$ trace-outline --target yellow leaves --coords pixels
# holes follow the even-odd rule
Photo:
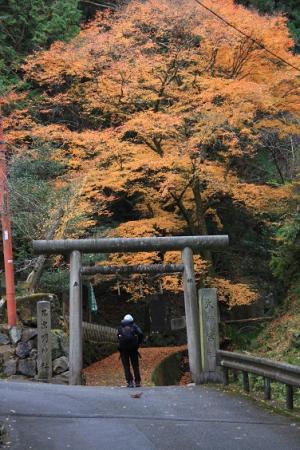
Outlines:
[[[97,281],[108,279],[112,280],[113,290],[116,290],[116,283],[118,280],[123,290],[130,294],[132,300],[138,300],[143,296],[154,294],[161,290],[169,292],[183,292],[183,285],[182,274],[141,275],[137,274],[133,274],[129,276],[117,275],[111,275],[104,277],[103,275],[95,277]],[[115,254],[110,255],[109,260],[100,263],[97,265],[115,265],[119,266],[159,264],[182,264],[181,256],[181,252],[170,251],[162,255],[157,252],[143,252],[137,253]],[[206,275],[208,264],[198,255],[194,255],[194,264],[196,280],[203,280]]]
[[[161,262],[157,252],[139,252],[138,254],[134,253],[130,254],[131,253],[123,254],[112,254],[110,258],[110,264],[117,265],[143,265],[156,264]]]
[[[286,209],[289,196],[288,188],[284,186],[278,187],[273,187],[264,185],[260,185],[241,183],[239,183],[232,187],[232,196],[235,202],[239,203],[241,202],[248,208],[253,210],[256,214],[260,214],[262,212],[273,211],[282,212]]]
[[[68,77],[82,77],[92,66],[93,59],[90,53],[85,50],[87,50],[81,38],[81,34],[68,44],[60,42],[53,43],[50,49],[42,52],[36,53],[29,57],[23,67],[28,79],[33,79],[42,85],[45,84],[53,84],[51,85],[63,84],[66,82]]]
[[[183,225],[182,220],[176,218],[173,214],[165,212],[164,213],[161,209],[158,216],[153,218],[137,220],[135,221],[128,221],[122,224],[115,230],[111,234],[111,236],[126,237],[140,237],[168,235],[174,235],[178,234]]]
[[[178,3],[167,0],[150,0],[143,2],[133,0],[113,14],[101,13],[84,28],[76,38],[67,43],[54,43],[49,50],[36,53],[24,65],[25,77],[40,86],[43,96],[29,100],[26,109],[13,111],[6,121],[7,141],[23,152],[34,152],[35,144],[51,148],[51,158],[62,163],[68,169],[55,184],[57,188],[75,185],[68,213],[60,232],[63,237],[87,235],[94,224],[100,226],[110,219],[112,227],[121,220],[109,235],[127,237],[156,236],[206,232],[205,218],[214,232],[224,229],[220,217],[226,199],[232,208],[246,208],[253,215],[282,209],[289,195],[286,189],[249,183],[240,176],[244,164],[255,156],[261,145],[260,135],[262,131],[276,129],[280,138],[299,133],[297,121],[300,117],[299,82],[296,74],[282,65],[276,66],[265,52],[224,24],[191,0],[184,0]],[[206,0],[206,4],[229,21],[272,50],[299,66],[299,57],[290,52],[291,42],[285,18],[264,16],[239,6],[232,0]],[[224,281],[220,285],[221,297],[237,304],[239,293],[248,303],[254,295],[243,285],[232,286]],[[129,263],[159,261],[158,254],[116,257],[111,261]],[[163,281],[165,289],[181,290],[180,277],[166,276]],[[202,260],[196,258],[196,272],[204,277],[209,268]],[[171,262],[180,260],[179,254],[173,259],[166,253],[163,260]],[[195,179],[199,181],[198,198],[193,190]],[[129,289],[137,293],[134,282]]]
[[[221,197],[229,196],[237,205],[242,205],[248,209],[252,210],[252,213],[258,214],[269,211],[278,212],[282,211],[286,208],[287,202],[290,196],[290,191],[288,186],[280,186],[276,187],[260,184],[242,183],[234,173],[230,172],[226,173],[225,169],[221,164],[212,163],[201,166],[199,176],[207,181],[207,188],[203,196],[207,200],[217,193]],[[219,222],[217,217],[213,209],[208,209],[206,214],[211,215],[217,226],[223,226]]]
[[[282,120],[275,118],[266,118],[261,120],[256,124],[256,128],[259,130],[270,130],[271,132],[275,129],[278,133],[278,137],[282,139],[283,139],[288,136],[297,135],[299,134],[300,130],[300,124],[296,121],[290,122],[283,120]]]
[[[150,100],[156,98],[163,81],[163,87],[167,89],[172,79],[173,91],[176,86],[176,76],[184,73],[193,79],[193,69],[179,65],[171,77],[165,77],[167,68],[174,58],[184,62],[190,61],[195,65],[196,71],[219,70],[228,76],[250,77],[255,80],[257,75],[266,82],[274,70],[273,64],[262,50],[227,26],[192,0],[185,0],[181,8],[176,7],[166,0],[155,0],[142,5],[137,1],[132,1],[129,5],[113,15],[105,17],[99,14],[97,18],[83,29],[79,35],[69,43],[54,43],[48,51],[40,52],[30,57],[24,67],[28,77],[42,84],[68,84],[71,78],[78,80],[82,78],[93,81],[89,84],[89,101],[101,104],[102,90],[105,98],[118,97],[127,101],[135,86],[136,93]],[[289,51],[293,44],[284,18],[263,16],[235,4],[233,0],[219,2],[207,1],[214,10],[279,55],[297,65],[300,59]],[[193,47],[193,36],[201,39],[201,45]],[[147,87],[147,91],[139,89],[141,84]],[[96,98],[91,95],[93,89],[97,94]],[[211,59],[216,50],[215,61]]]
[[[174,115],[174,116],[162,112],[146,111],[134,115],[133,118],[127,121],[125,126],[120,129],[123,131],[135,131],[143,136],[146,133],[148,137],[153,137],[157,135],[165,138],[171,135],[175,135],[176,127],[180,126],[181,122],[180,117]]]
[[[181,121],[179,117],[160,112],[146,111],[134,115],[132,119],[128,120],[124,126],[119,129],[120,133],[134,133],[131,139],[132,142],[138,142],[140,139],[148,147],[161,156],[163,157],[165,141],[168,140],[167,144],[175,143],[179,136],[179,133],[177,129],[180,125]]]
[[[8,132],[8,138],[11,142],[19,140],[23,138],[23,143],[27,136],[37,141],[54,147],[52,155],[52,158],[68,165],[70,169],[76,170],[83,167],[83,161],[92,157],[97,154],[99,146],[99,133],[89,130],[81,132],[72,132],[65,126],[53,124],[46,126],[38,125],[31,121],[32,120],[26,120],[21,122],[23,127],[27,126],[31,127],[30,132],[23,129],[22,131],[14,130]]]
[[[255,79],[257,74],[262,75],[264,80],[267,80],[266,72],[272,73],[274,68],[272,63],[268,60],[263,50],[251,42],[247,41],[235,31],[208,12],[199,6],[194,14],[198,17],[202,19],[200,34],[202,38],[202,46],[206,51],[208,60],[210,59],[213,49],[217,49],[215,67],[228,72],[228,76],[242,76],[249,75]],[[254,11],[250,11],[240,6],[235,5],[234,1],[223,1],[221,2],[209,1],[206,4],[234,25],[241,29],[250,36],[270,49],[274,52],[293,61],[293,55],[288,51],[293,45],[286,24],[286,18],[278,17],[269,17],[260,15]],[[264,72],[256,70],[264,65]]]
[[[228,280],[223,278],[218,277],[216,278],[208,278],[207,283],[211,286],[216,288],[219,301],[226,303],[230,308],[237,306],[246,305],[252,303],[258,299],[258,295],[256,291],[250,288],[247,284],[239,283],[234,283]]]
[[[169,251],[164,254],[164,263],[167,264],[180,264],[182,263],[181,258],[181,253],[178,251]]]

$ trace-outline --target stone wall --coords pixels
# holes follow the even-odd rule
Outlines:
[[[180,364],[182,357],[183,352],[181,351],[170,355],[161,362],[155,369],[151,377],[152,382],[157,386],[165,386],[174,385],[178,384],[182,375],[180,367]]]
[[[37,380],[37,327],[18,326],[10,328],[6,325],[0,325],[0,376],[13,380]],[[51,330],[52,358],[53,376],[50,382],[59,383],[68,383],[68,368],[69,364],[68,357],[68,335],[61,330]]]

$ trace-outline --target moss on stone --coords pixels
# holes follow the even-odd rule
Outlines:
[[[179,383],[181,376],[180,364],[182,356],[182,352],[176,352],[163,360],[154,370],[151,377],[152,382],[157,386],[164,386],[175,385]]]

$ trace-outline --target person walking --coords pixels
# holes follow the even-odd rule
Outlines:
[[[127,387],[132,388],[134,387],[133,380],[133,376],[131,372],[130,363],[133,370],[135,386],[140,387],[141,383],[141,379],[139,367],[139,354],[138,349],[143,340],[143,333],[141,329],[134,322],[134,318],[130,314],[124,315],[124,317],[118,330],[118,348],[120,353],[120,357],[123,365],[125,377],[127,383]]]

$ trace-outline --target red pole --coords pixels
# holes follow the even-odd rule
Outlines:
[[[7,184],[6,153],[4,138],[2,118],[0,116],[0,209],[2,230],[3,248],[4,264],[6,288],[7,313],[8,319],[8,325],[12,326],[16,325],[16,304],[15,293],[14,274],[13,259],[12,246],[11,223],[9,211],[9,202]]]

